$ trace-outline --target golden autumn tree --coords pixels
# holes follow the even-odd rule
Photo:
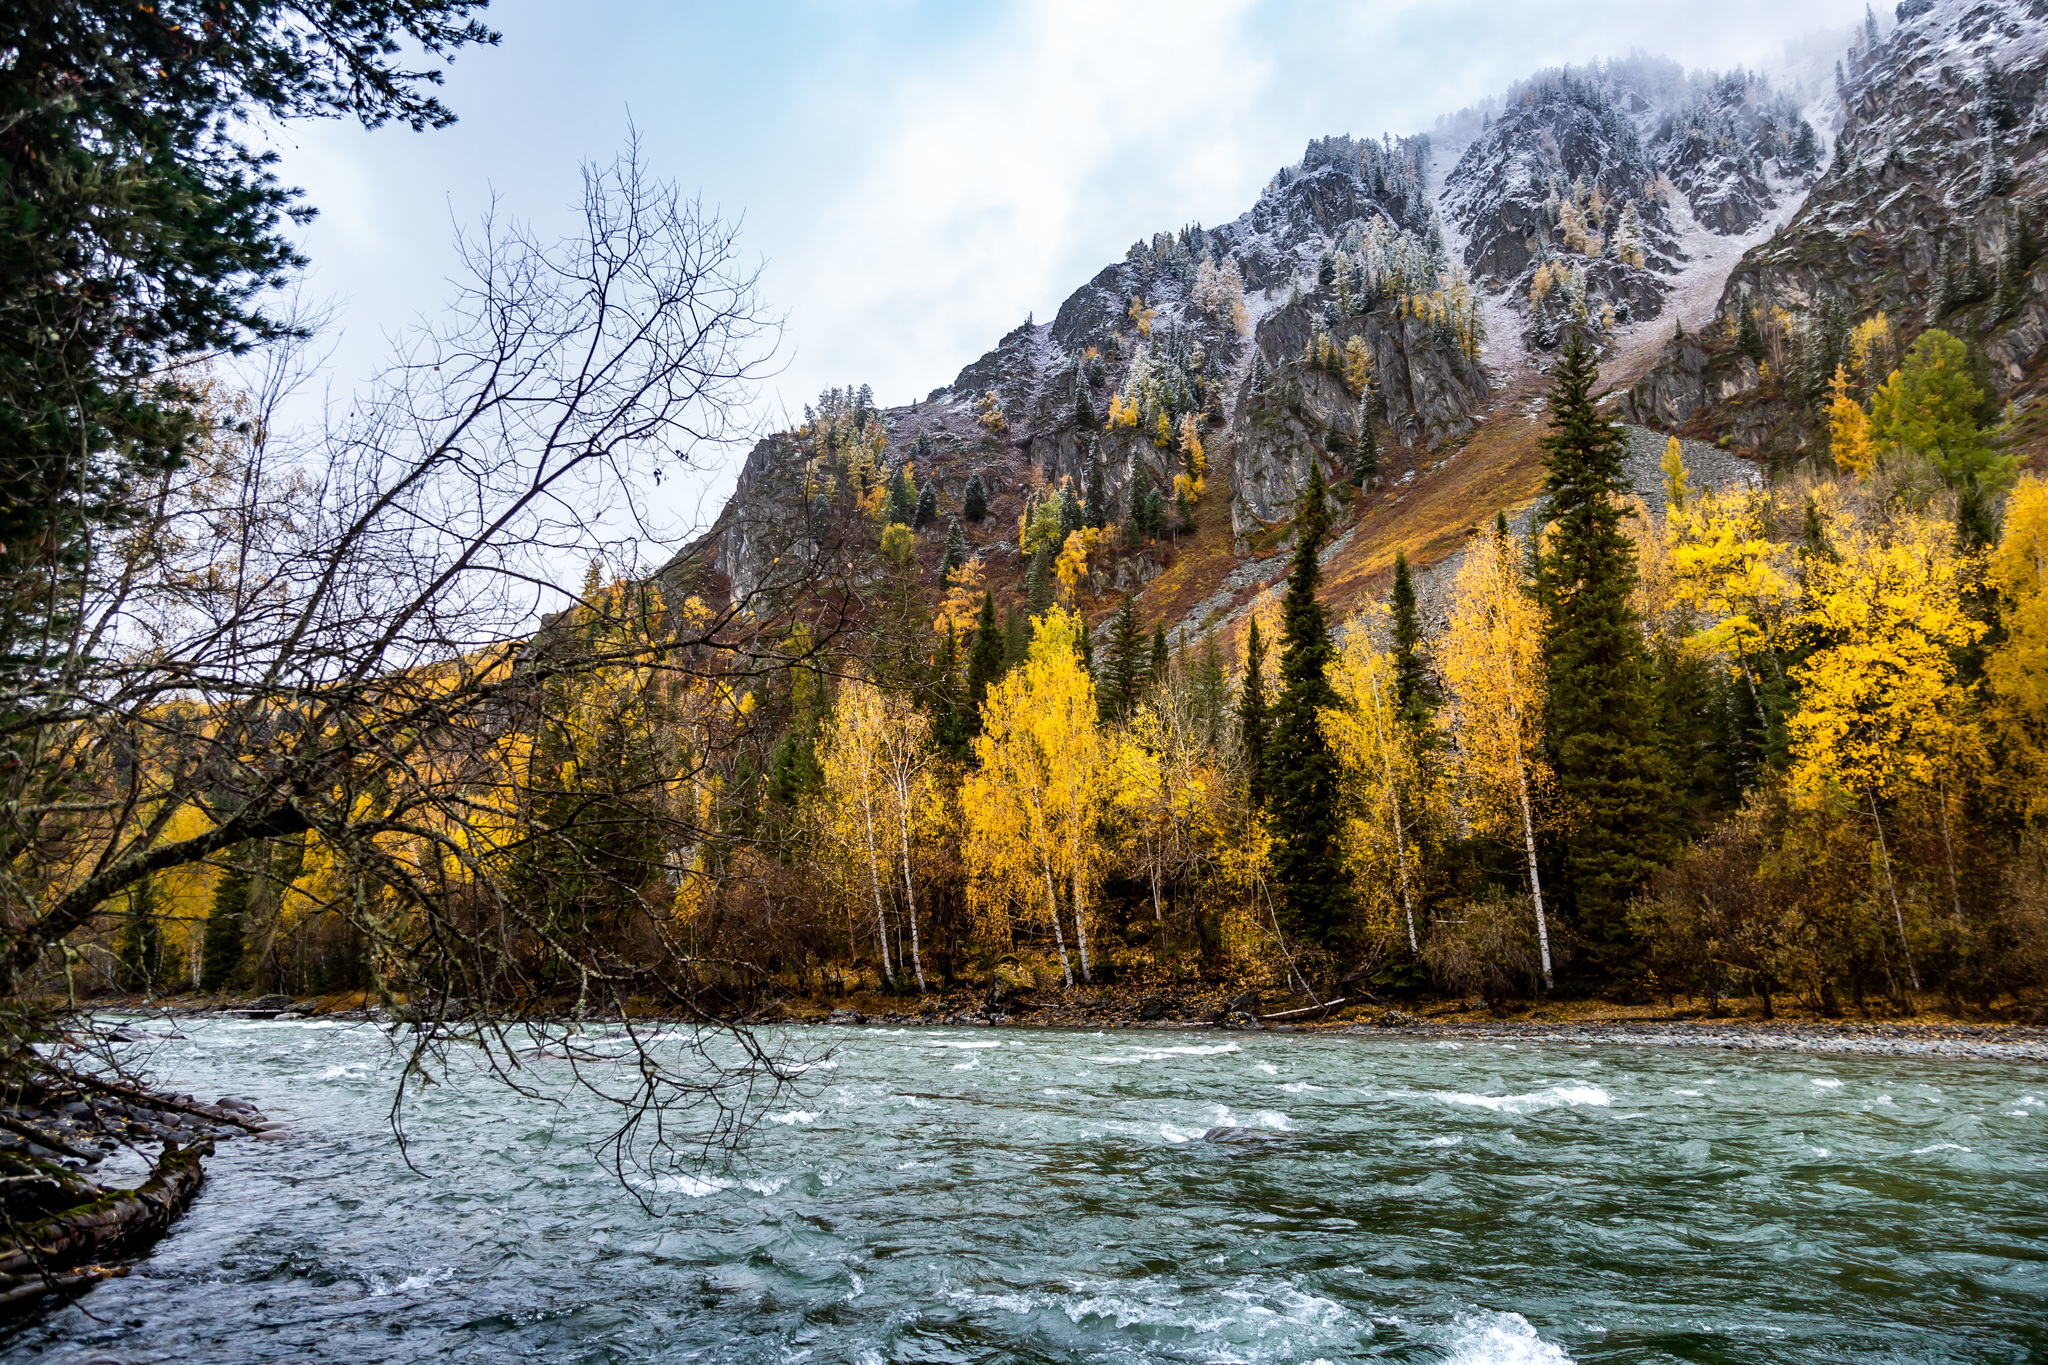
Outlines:
[[[1009,904],[1037,905],[1051,924],[1067,984],[1073,984],[1073,966],[1067,954],[1061,901],[1071,915],[1082,980],[1093,980],[1088,947],[1088,893],[1108,858],[1101,822],[1116,783],[1112,749],[1098,727],[1093,681],[1079,661],[1074,641],[1084,622],[1057,607],[1037,619],[1026,661],[989,689],[982,710],[982,732],[974,741],[979,770],[966,781],[962,794],[975,875],[971,893],[987,917],[1005,919]]]
[[[1435,643],[1436,660],[1450,694],[1452,730],[1464,804],[1474,827],[1494,833],[1520,828],[1537,924],[1542,975],[1547,988],[1554,985],[1554,973],[1536,849],[1537,800],[1549,786],[1549,771],[1541,756],[1541,713],[1545,682],[1541,649],[1542,615],[1525,590],[1519,557],[1511,538],[1496,531],[1483,534],[1473,542],[1456,577],[1447,627]]]
[[[1955,551],[1953,529],[1943,518],[1907,513],[1884,527],[1844,515],[1833,516],[1827,532],[1833,554],[1809,556],[1802,629],[1819,644],[1792,673],[1801,686],[1799,706],[1789,719],[1794,793],[1811,804],[1837,792],[1868,809],[1909,980],[1919,988],[1882,813],[1882,805],[1902,795],[1934,794],[1938,800],[1946,848],[1947,808],[1959,779],[1966,779],[1981,753],[1970,697],[1957,676],[1955,653],[1977,642],[1985,628],[1967,612],[1963,594],[1973,566]]]
[[[1830,382],[1828,412],[1831,454],[1839,467],[1859,477],[1867,476],[1877,463],[1877,447],[1871,436],[1869,415],[1850,391],[1850,382],[1846,365],[1837,365]]]
[[[845,687],[820,733],[818,755],[824,778],[821,807],[827,839],[842,857],[861,870],[874,915],[874,930],[884,981],[894,981],[895,967],[890,949],[884,880],[890,874],[883,869],[890,863],[888,797],[876,740],[885,724],[882,691],[867,681],[853,681]]]
[[[1167,932],[1167,890],[1200,865],[1215,861],[1227,837],[1230,782],[1187,688],[1168,686],[1159,689],[1135,710],[1115,744],[1115,807],[1126,831],[1132,867],[1149,888],[1156,934]]]
[[[1376,621],[1364,616],[1353,621],[1330,680],[1343,705],[1323,712],[1322,725],[1339,762],[1345,794],[1344,857],[1368,905],[1386,899],[1386,888],[1393,887],[1411,953],[1421,954],[1412,895],[1415,816],[1413,797],[1420,779],[1417,729],[1403,717],[1396,669],[1392,656],[1374,641]]]
[[[2003,533],[1987,567],[1990,583],[1998,592],[2003,636],[1986,659],[1985,676],[2011,765],[2009,775],[2020,798],[2018,803],[2029,820],[2048,815],[2048,770],[2044,770],[2044,756],[2048,756],[2048,481],[2029,475],[2014,488],[2007,503]]]

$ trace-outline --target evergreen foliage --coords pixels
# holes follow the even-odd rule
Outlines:
[[[1034,619],[1044,615],[1053,605],[1054,593],[1052,565],[1053,551],[1050,546],[1042,546],[1033,556],[1027,573],[1026,594],[1028,613]]]
[[[1615,974],[1625,968],[1628,945],[1626,905],[1661,859],[1667,799],[1663,761],[1655,728],[1655,681],[1631,595],[1637,583],[1635,546],[1622,525],[1629,488],[1623,469],[1625,442],[1619,427],[1600,413],[1591,399],[1599,364],[1581,335],[1574,333],[1566,345],[1549,398],[1550,431],[1543,439],[1546,475],[1541,515],[1551,532],[1536,560],[1535,591],[1545,617],[1544,650],[1548,671],[1546,730],[1553,768],[1571,822],[1565,839],[1567,892],[1583,942],[1597,970]]]
[[[928,475],[919,492],[916,503],[913,524],[914,529],[921,529],[936,520],[937,512],[937,489],[935,479]]]
[[[1006,670],[1006,638],[998,622],[992,595],[986,591],[978,615],[969,657],[966,682],[968,706],[971,714],[971,727],[979,731],[979,712],[989,687],[999,680]]]
[[[887,519],[888,523],[908,526],[915,520],[918,499],[906,468],[899,467],[889,485]]]
[[[1025,616],[1013,606],[1006,611],[1004,640],[1005,646],[1003,664],[1005,673],[1023,663],[1028,656],[1029,642],[1028,624]]]
[[[969,545],[957,521],[949,519],[942,570],[942,574],[949,575],[964,565],[970,557]]]
[[[1296,520],[1297,541],[1283,606],[1282,689],[1274,704],[1269,786],[1278,839],[1273,861],[1276,879],[1283,889],[1283,915],[1294,931],[1325,947],[1336,946],[1345,930],[1350,882],[1341,864],[1338,765],[1323,728],[1319,713],[1340,703],[1327,675],[1334,656],[1323,608],[1316,596],[1321,580],[1318,554],[1329,525],[1320,463],[1313,461]]]
[[[1146,669],[1144,638],[1134,597],[1127,593],[1121,600],[1112,625],[1108,657],[1098,684],[1098,708],[1103,720],[1126,720],[1136,707],[1144,686]]]
[[[976,472],[968,479],[963,493],[962,514],[969,523],[979,524],[987,517],[988,503],[985,484],[980,473]]]
[[[1083,510],[1070,482],[1062,484],[1059,501],[1060,534],[1063,544],[1066,537],[1083,527],[1085,523]]]
[[[145,877],[130,888],[115,949],[119,981],[123,988],[133,993],[152,990],[164,977],[164,945],[154,878]]]
[[[1403,550],[1397,549],[1390,598],[1397,696],[1404,714],[1419,722],[1425,721],[1436,708],[1439,699],[1424,657],[1424,642],[1410,569]]]
[[[252,869],[243,861],[237,861],[221,872],[216,883],[211,910],[206,922],[202,943],[202,963],[199,986],[202,991],[215,992],[239,987],[243,983],[244,921],[249,905],[252,880]]]
[[[1240,743],[1243,750],[1248,802],[1255,808],[1263,809],[1268,805],[1267,754],[1270,719],[1265,698],[1264,668],[1267,650],[1261,636],[1257,620],[1255,616],[1248,621],[1245,668],[1236,707]]]
[[[1084,510],[1085,525],[1099,529],[1106,526],[1108,518],[1104,468],[1100,457],[1099,442],[1091,441],[1088,460],[1086,500]]]
[[[1167,678],[1170,659],[1165,624],[1156,622],[1153,635],[1150,664],[1145,681],[1148,688],[1162,687]]]

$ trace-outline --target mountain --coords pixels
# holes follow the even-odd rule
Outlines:
[[[1482,109],[1445,119],[1429,136],[1314,139],[1233,222],[1154,233],[1075,291],[1047,324],[1028,320],[922,401],[878,411],[862,394],[828,393],[803,426],[757,445],[719,522],[665,571],[712,592],[759,592],[778,568],[876,539],[858,502],[907,463],[933,485],[941,516],[916,539],[915,564],[936,585],[946,525],[977,474],[988,493],[989,518],[963,528],[1001,602],[1022,590],[1021,519],[1065,485],[1083,499],[1097,469],[1109,522],[1165,527],[1098,546],[1080,601],[1101,622],[1126,590],[1181,642],[1211,629],[1228,634],[1280,575],[1290,516],[1313,461],[1335,491],[1338,531],[1326,553],[1325,586],[1337,618],[1383,586],[1396,547],[1422,566],[1447,564],[1473,528],[1530,502],[1540,482],[1540,406],[1550,354],[1573,325],[1597,341],[1621,417],[1764,458],[1815,453],[1814,400],[1851,326],[1883,309],[1902,347],[1934,320],[1969,339],[1997,393],[2026,407],[2048,379],[2048,276],[2041,263],[2047,0],[1906,0],[1889,35],[1871,17],[1848,46],[1832,83],[1744,72],[1688,72],[1665,58],[1638,57],[1537,73]],[[1176,478],[1190,495],[1189,436],[1206,454],[1204,490],[1175,509]],[[1740,458],[1703,459],[1719,479],[1752,477]],[[2021,420],[2022,453],[2048,446],[2048,433]]]

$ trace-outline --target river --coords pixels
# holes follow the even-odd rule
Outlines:
[[[538,1105],[458,1068],[426,1090],[409,1118],[415,1173],[397,1155],[386,1122],[396,1065],[386,1035],[369,1023],[181,1021],[154,1058],[163,1080],[200,1096],[253,1096],[291,1137],[223,1142],[200,1200],[143,1264],[0,1347],[13,1359],[78,1362],[696,1361],[1278,1362],[2013,1361],[2048,1358],[2048,1078],[2038,1066],[1809,1054],[1418,1039],[996,1029],[795,1029],[791,1046],[832,1050],[729,1164],[653,1178],[646,1212],[591,1150],[603,1116],[588,1100]],[[1227,1144],[1202,1139],[1219,1124],[1271,1135]]]

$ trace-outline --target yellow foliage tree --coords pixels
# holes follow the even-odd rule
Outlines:
[[[1755,489],[1733,488],[1706,492],[1691,498],[1682,515],[1667,518],[1673,597],[1708,618],[1693,642],[1698,648],[1726,654],[1741,671],[1761,712],[1762,703],[1757,668],[1761,652],[1775,649],[1797,600],[1798,585],[1785,568],[1789,549],[1769,537],[1769,495]]]
[[[1547,987],[1555,984],[1536,848],[1536,801],[1549,785],[1549,771],[1541,756],[1541,711],[1544,688],[1540,612],[1525,590],[1518,553],[1511,538],[1487,531],[1470,546],[1455,581],[1447,628],[1435,641],[1434,654],[1449,691],[1462,802],[1474,827],[1504,833],[1520,825],[1537,924],[1542,973]]]
[[[1080,585],[1086,578],[1090,558],[1101,534],[1100,528],[1084,527],[1069,533],[1054,564],[1054,569],[1063,597],[1071,604],[1076,598]]]
[[[1139,706],[1114,746],[1116,782],[1115,807],[1127,836],[1134,869],[1148,885],[1154,913],[1154,933],[1167,934],[1166,887],[1202,864],[1215,861],[1227,836],[1229,784],[1217,761],[1217,755],[1184,693],[1167,687]]]
[[[1679,437],[1670,436],[1661,463],[1661,469],[1664,479],[1668,520],[1685,513],[1689,491],[1689,478]]]
[[[1988,564],[1988,578],[1999,594],[2003,636],[1986,659],[1985,674],[1998,722],[2008,738],[2003,750],[2012,756],[2014,770],[2008,775],[2020,794],[2020,804],[2029,820],[2048,814],[2048,775],[2043,772],[2043,756],[2048,754],[2048,481],[2029,475],[2014,488],[2008,500],[2002,536]]]
[[[1149,337],[1155,310],[1145,304],[1141,296],[1134,294],[1127,310],[1127,314],[1136,327],[1141,336]]]
[[[1037,905],[1051,925],[1067,985],[1074,983],[1060,910],[1064,885],[1083,980],[1092,980],[1088,946],[1088,891],[1107,859],[1102,818],[1116,785],[1112,749],[1098,728],[1094,685],[1074,650],[1075,632],[1086,625],[1056,606],[1037,621],[1026,661],[989,689],[982,710],[982,733],[974,740],[979,769],[967,779],[961,794],[969,842],[970,896],[988,920],[1005,920],[1010,904]]]
[[[1360,336],[1354,335],[1348,339],[1343,350],[1342,371],[1343,381],[1353,395],[1362,394],[1371,383],[1374,375],[1374,363],[1371,351]]]
[[[1945,832],[1948,797],[1980,755],[1974,711],[1956,673],[1955,654],[1978,641],[1984,629],[1964,607],[1964,588],[1974,566],[1955,552],[1953,528],[1937,517],[1908,514],[1887,528],[1838,514],[1828,527],[1832,555],[1809,556],[1802,628],[1821,643],[1792,673],[1801,686],[1799,706],[1789,719],[1793,791],[1810,803],[1838,792],[1868,806],[1909,977],[1916,990],[1919,984],[1893,874],[1880,803],[1910,792],[1938,792]]]
[[[1867,476],[1877,463],[1877,449],[1870,432],[1869,416],[1851,392],[1847,366],[1838,364],[1830,381],[1828,413],[1831,454],[1839,467],[1860,477]]]
[[[1195,413],[1184,414],[1179,428],[1180,442],[1189,481],[1189,495],[1191,499],[1199,498],[1204,488],[1207,468],[1207,456],[1201,437],[1201,422]]]
[[[985,588],[984,573],[978,556],[959,566],[946,577],[946,590],[933,621],[933,630],[943,633],[950,624],[957,639],[966,639],[974,627]]]
[[[1339,762],[1346,794],[1343,834],[1345,862],[1357,879],[1372,921],[1391,918],[1374,912],[1393,888],[1411,953],[1421,953],[1414,915],[1411,870],[1412,831],[1415,821],[1409,795],[1419,786],[1415,729],[1401,717],[1396,672],[1391,656],[1375,644],[1375,635],[1385,630],[1384,622],[1364,615],[1353,620],[1330,681],[1343,705],[1322,712],[1322,728]]]

